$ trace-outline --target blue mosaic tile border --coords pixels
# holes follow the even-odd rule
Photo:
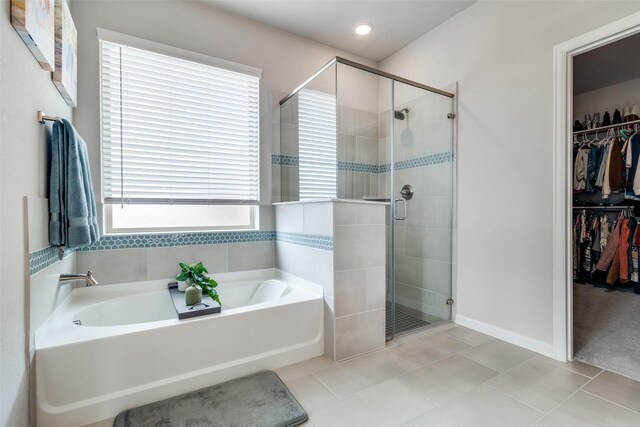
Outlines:
[[[453,152],[444,152],[412,159],[400,161],[395,163],[395,169],[400,170],[413,168],[431,165],[447,163],[453,161],[455,157]]]
[[[280,232],[276,232],[276,241],[320,249],[332,251],[333,249],[333,238],[329,236],[308,235],[304,234]]]
[[[239,243],[270,241],[279,241],[304,246],[327,250],[333,250],[333,239],[329,236],[308,235],[295,233],[286,233],[271,231],[261,231],[253,230],[251,231],[215,232],[201,233],[183,233],[156,235],[132,235],[102,236],[99,242],[86,247],[73,249],[65,249],[65,257],[74,252],[105,251],[109,250],[180,246]],[[58,249],[54,246],[29,254],[29,260],[30,276],[58,261]]]
[[[295,156],[282,155],[278,154],[272,154],[272,165],[291,166],[299,166],[299,158]]]
[[[375,165],[359,163],[347,162],[338,162],[338,170],[352,171],[355,172],[375,173],[379,173],[380,165]]]
[[[34,274],[53,264],[59,260],[58,253],[58,247],[54,246],[49,247],[29,254],[29,265],[30,275]],[[65,250],[64,257],[66,257],[76,250],[67,248]]]
[[[431,165],[441,164],[454,161],[455,157],[455,152],[445,152],[397,162],[395,164],[395,170],[401,170]],[[337,168],[340,170],[369,173],[389,173],[391,169],[391,164],[375,165],[351,162],[338,162]],[[298,158],[294,156],[272,155],[272,165],[299,166],[299,162]]]
[[[122,249],[200,245],[270,241],[275,241],[275,232],[271,231],[262,231],[253,230],[249,231],[210,232],[196,233],[185,233],[140,235],[120,235],[102,236],[99,241],[89,246],[77,249],[80,252]]]

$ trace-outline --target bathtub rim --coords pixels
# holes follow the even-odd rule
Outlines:
[[[72,323],[74,315],[92,305],[96,305],[112,299],[125,298],[124,289],[135,286],[135,292],[130,292],[129,295],[162,290],[167,284],[176,279],[159,279],[77,288],[73,290],[52,312],[50,316],[34,332],[34,347],[36,352],[56,347],[70,345],[81,342],[103,339],[123,334],[142,333],[147,330],[180,327],[186,323],[207,321],[217,317],[240,315],[245,312],[256,310],[264,310],[272,307],[323,298],[323,286],[275,268],[215,274],[216,280],[223,286],[255,280],[265,281],[272,279],[281,280],[293,287],[292,291],[278,299],[248,306],[234,308],[220,313],[179,320],[176,313],[176,318],[131,324],[104,326],[79,326]],[[84,295],[93,293],[98,295],[82,302]],[[104,296],[107,298],[98,300],[97,296]],[[80,303],[76,306],[71,306],[75,303]]]

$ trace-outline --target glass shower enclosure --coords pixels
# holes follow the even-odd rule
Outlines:
[[[405,332],[451,319],[454,169],[453,125],[454,95],[341,58],[335,58],[280,103],[280,171],[278,197],[281,202],[328,198],[357,200],[387,204],[386,332],[388,340]]]

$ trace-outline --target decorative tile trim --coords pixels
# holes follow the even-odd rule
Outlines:
[[[333,250],[333,239],[329,236],[308,235],[295,233],[277,233],[273,231],[261,231],[253,230],[251,231],[215,232],[201,233],[184,233],[153,235],[130,235],[102,236],[100,241],[85,247],[65,250],[65,257],[74,252],[82,252],[163,247],[241,243],[272,241],[280,241],[293,244],[327,250]],[[58,248],[53,246],[29,255],[30,274],[34,274],[58,261]]]
[[[289,166],[299,166],[299,158],[295,156],[282,155],[278,154],[272,154],[272,165]]]
[[[374,173],[379,173],[380,165],[375,165],[359,163],[349,162],[338,162],[338,170],[357,172]]]
[[[281,232],[276,232],[276,241],[285,243],[289,243],[297,245],[332,251],[333,249],[333,238],[329,236],[309,235],[305,234]]]
[[[411,159],[399,161],[395,163],[395,170],[401,170],[431,165],[441,164],[454,161],[455,159],[455,152],[443,152]],[[337,166],[338,170],[368,173],[389,173],[391,169],[391,164],[378,165],[350,162],[338,162]],[[272,155],[272,164],[284,166],[299,166],[299,161],[298,157],[292,156]]]
[[[453,161],[455,157],[453,152],[445,152],[416,158],[407,160],[400,161],[395,163],[395,169],[400,170],[432,165],[447,163]]]
[[[264,231],[252,230],[250,231],[211,232],[195,233],[187,233],[139,235],[122,235],[102,236],[100,240],[92,245],[77,249],[80,252],[143,248],[200,245],[253,242],[270,241],[275,241],[275,232],[271,231]]]
[[[29,267],[30,275],[32,275],[55,263],[59,260],[58,253],[58,246],[51,246],[49,247],[29,254]],[[76,250],[72,248],[65,248],[64,257],[68,256]]]

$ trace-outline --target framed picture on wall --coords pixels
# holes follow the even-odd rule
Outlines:
[[[39,62],[42,68],[48,71],[54,71],[55,63],[54,16],[54,0],[11,0],[11,23],[25,43]]]
[[[55,0],[55,70],[52,74],[52,79],[55,85],[69,106],[73,107],[77,107],[77,32],[69,9],[66,0]]]

